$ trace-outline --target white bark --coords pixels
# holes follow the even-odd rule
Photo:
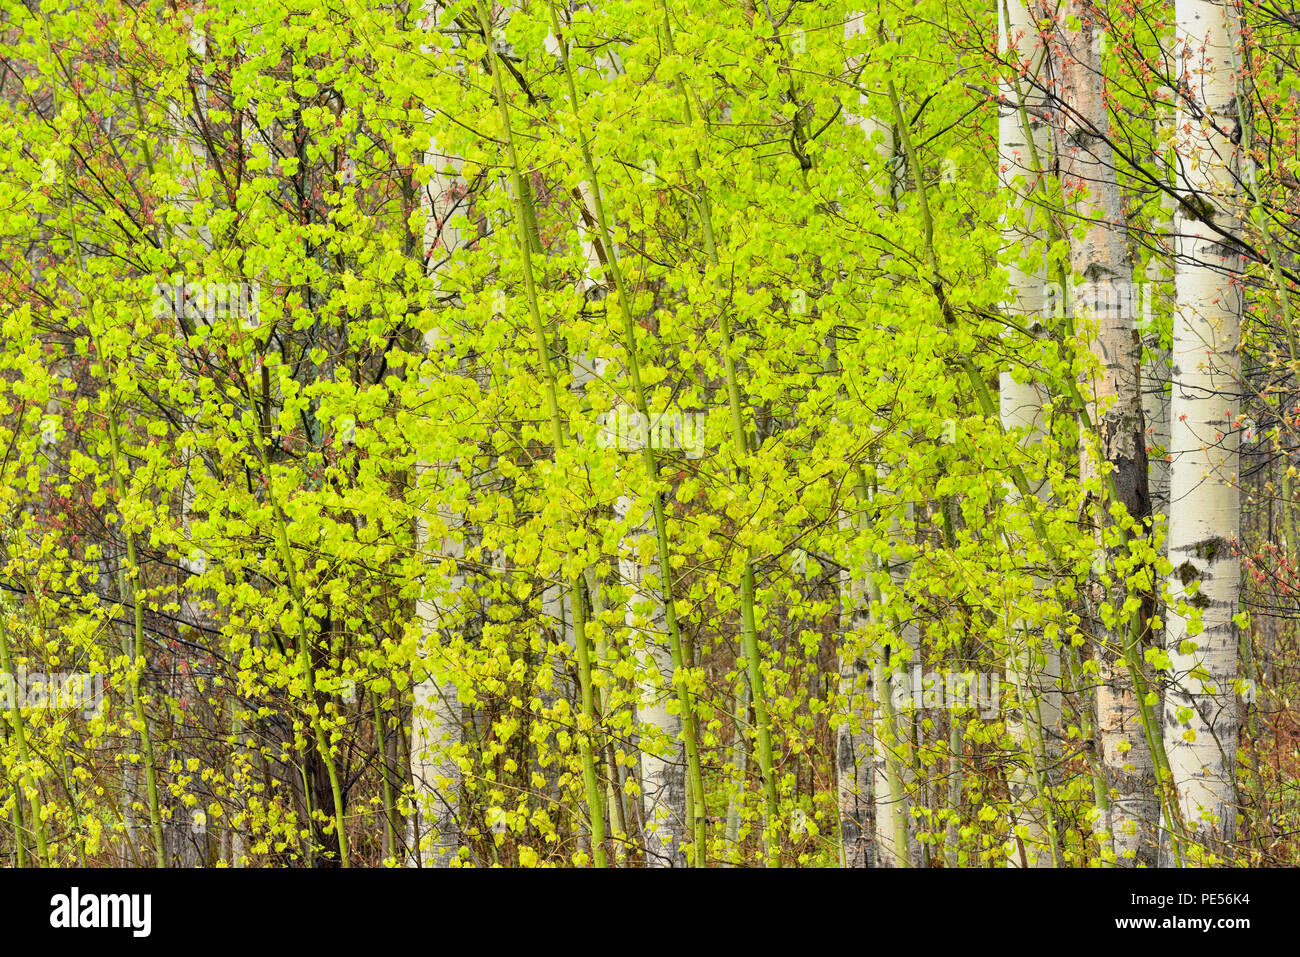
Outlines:
[[[1167,515],[1169,507],[1170,367],[1170,349],[1160,334],[1161,288],[1173,278],[1173,226],[1177,201],[1169,192],[1162,192],[1160,199],[1160,216],[1153,225],[1152,242],[1158,247],[1147,264],[1142,302],[1141,325],[1145,355],[1141,372],[1143,417],[1146,428],[1148,452],[1148,481],[1153,515]],[[1160,111],[1156,123],[1157,141],[1164,142],[1172,135],[1173,119],[1172,99],[1162,100],[1156,108]],[[1154,165],[1158,176],[1170,183],[1167,159],[1163,152],[1157,152]],[[1162,94],[1172,98],[1172,91],[1162,87]]]
[[[840,687],[848,702],[848,713],[837,730],[837,782],[841,828],[842,866],[850,868],[873,867],[872,851],[875,840],[875,747],[871,732],[871,722],[862,718],[863,704],[874,699],[874,671],[868,658],[860,655],[842,655],[839,662]],[[847,634],[867,626],[871,597],[867,581],[873,570],[866,564],[845,570],[840,583],[841,607],[841,629]],[[884,136],[879,148],[883,156],[893,156],[891,132],[886,124],[869,119],[866,95],[859,95],[860,113],[846,111],[846,121],[864,131],[869,139],[877,130]],[[867,30],[864,13],[854,13],[844,23],[844,38],[846,43]],[[841,518],[841,526],[847,533],[857,526],[853,516],[846,512]],[[881,190],[882,198],[888,198],[889,190]],[[849,498],[861,508],[854,494]]]
[[[1044,51],[1024,0],[997,0],[999,52],[1005,56],[1012,51],[1026,69],[1018,84],[1005,74],[1000,80],[999,135],[999,185],[1008,199],[1008,211],[1003,217],[1003,266],[1008,270],[1011,298],[1003,307],[1034,336],[1043,334],[1043,317],[1048,304],[1044,229],[1028,196],[1040,187],[1033,156],[1045,164],[1050,146],[1050,131],[1040,115],[1046,98],[1037,85],[1043,82]],[[1007,775],[1013,803],[1013,825],[1021,841],[1008,859],[1011,866],[1049,866],[1052,862],[1047,824],[1037,788],[1051,742],[1048,737],[1059,721],[1059,697],[1053,692],[1059,677],[1059,650],[1052,646],[1030,648],[1023,622],[1014,614],[1009,616],[1007,677],[1016,690],[1017,709],[1007,716],[1008,731],[1021,745],[1033,766],[1016,764]],[[1000,375],[999,399],[1001,427],[1010,434],[1020,433],[1027,447],[1041,443],[1049,430],[1043,411],[1048,396],[1044,386],[1022,371],[1017,378],[1010,369]],[[1051,486],[1044,478],[1029,490],[1040,502],[1051,498]],[[1009,503],[1020,501],[1019,489],[1009,485],[1006,496]],[[1021,97],[1026,108],[1027,124],[1021,114]],[[1035,575],[1035,592],[1044,582]]]
[[[880,613],[894,628],[893,640],[877,653],[872,682],[876,703],[871,731],[874,753],[874,780],[877,862],[880,867],[920,866],[922,854],[910,808],[910,786],[914,780],[912,743],[908,730],[913,723],[915,712],[913,694],[906,695],[907,705],[896,711],[893,706],[894,684],[910,680],[906,667],[895,670],[890,665],[890,656],[907,648],[906,661],[916,662],[920,643],[919,625],[904,597],[912,563],[892,547],[887,568],[890,584],[879,592]],[[907,529],[914,527],[913,505],[909,502],[902,505],[903,516],[891,519],[889,534],[892,543],[899,541]],[[882,490],[882,481],[888,473],[887,466],[879,465],[873,502],[886,501],[890,493]]]
[[[1176,0],[1177,56],[1180,88],[1177,111],[1179,208],[1177,214],[1176,308],[1173,331],[1169,559],[1173,567],[1166,640],[1174,671],[1165,698],[1165,743],[1183,817],[1203,837],[1230,842],[1235,828],[1234,778],[1239,718],[1233,685],[1237,671],[1238,634],[1232,618],[1237,610],[1241,568],[1232,548],[1239,534],[1238,443],[1235,420],[1238,411],[1241,286],[1233,281],[1241,272],[1242,261],[1210,223],[1227,230],[1237,218],[1233,200],[1236,157],[1228,136],[1237,114],[1232,46],[1236,38],[1234,7],[1221,0]],[[1190,635],[1187,616],[1177,612],[1179,599],[1200,608],[1203,632]]]
[[[1124,208],[1119,188],[1104,92],[1100,45],[1104,25],[1091,0],[1066,0],[1065,25],[1059,28],[1062,118],[1059,130],[1063,184],[1068,195],[1077,196],[1075,214],[1084,227],[1084,236],[1072,249],[1072,269],[1083,281],[1075,310],[1076,334],[1087,337],[1098,370],[1082,384],[1095,434],[1081,442],[1081,476],[1094,480],[1104,475],[1130,516],[1140,520],[1150,515],[1145,435],[1143,430],[1139,374],[1141,347],[1136,325],[1133,265],[1128,253]],[[1129,655],[1142,667],[1141,646],[1130,632],[1130,616],[1121,614],[1110,632],[1103,631],[1100,617],[1094,618],[1101,680],[1097,691],[1098,725],[1111,800],[1111,835],[1120,864],[1155,864],[1159,814],[1154,763],[1131,677]],[[1108,589],[1096,575],[1089,588],[1092,603],[1108,602],[1116,609],[1122,608],[1128,589],[1122,578]],[[1098,530],[1099,566],[1106,561],[1105,529],[1110,525],[1108,495],[1102,490],[1092,511]]]
[[[453,754],[454,746],[460,742],[461,720],[455,685],[448,681],[427,680],[416,685],[412,707],[411,770],[417,805],[417,815],[412,817],[408,841],[419,850],[419,860],[424,866],[449,867],[456,855],[459,843],[459,805],[460,771]],[[421,601],[421,617],[430,612],[429,603]],[[407,863],[415,864],[414,854]]]
[[[856,754],[870,746],[873,767],[869,789],[848,780],[841,780],[841,800],[848,798],[856,805],[856,793],[870,793],[874,806],[874,840],[878,865],[886,868],[920,862],[920,848],[914,837],[906,786],[910,747],[902,731],[907,716],[893,713],[890,697],[893,678],[889,673],[886,648],[876,653],[876,661],[852,661],[841,665],[854,675],[869,668],[870,678],[865,680],[872,693],[873,710],[870,725],[848,743]],[[859,111],[845,110],[845,122],[861,129],[883,163],[883,173],[874,190],[883,208],[893,209],[897,202],[898,182],[893,163],[896,151],[891,124],[871,114],[868,95],[859,95]],[[896,616],[898,647],[907,646],[914,654],[919,642],[919,630],[901,600],[910,571],[910,563],[891,553],[889,571],[892,586],[880,596],[886,604],[881,613]],[[871,570],[863,568],[843,583],[842,600],[850,609],[863,595],[876,596]],[[873,25],[866,13],[860,12],[848,16],[843,30],[846,42],[870,31]],[[897,836],[906,827],[909,846],[900,858]],[[902,523],[895,520],[889,531],[895,541],[902,533]],[[899,774],[898,788],[891,779],[891,764]],[[850,71],[857,65],[855,57],[847,60]],[[888,468],[878,467],[878,477],[883,479]]]
[[[416,807],[409,824],[408,840],[413,852],[407,859],[407,864],[446,867],[455,859],[460,841],[459,804],[461,773],[453,752],[462,735],[462,715],[455,684],[431,671],[414,689],[410,746],[411,773]],[[461,174],[461,158],[441,152],[435,139],[424,157],[435,171],[420,197],[427,216],[423,243],[426,262],[432,267],[435,290],[441,290],[440,272],[463,241],[457,219],[465,213],[468,186]],[[422,632],[420,652],[427,664],[435,666],[439,634],[461,627],[463,615],[456,604],[467,583],[459,562],[464,554],[464,541],[453,532],[464,525],[458,517],[442,509],[438,515],[450,533],[440,539],[440,552],[456,564],[444,596],[425,595],[417,603],[417,616]],[[425,30],[436,30],[441,6],[432,0],[423,4]],[[454,483],[461,478],[453,462],[434,468],[443,482]],[[420,550],[427,549],[427,528],[422,520],[417,529]],[[425,348],[437,348],[440,337],[435,329],[425,335]],[[422,463],[416,473],[423,474],[431,469]],[[426,111],[426,117],[432,125],[437,116]]]
[[[646,747],[643,737],[640,755],[646,866],[651,867],[686,867],[682,844],[686,836],[686,763],[681,735],[681,715],[669,712],[669,702],[677,700],[664,611],[658,580],[660,572],[657,561],[638,557],[651,552],[649,540],[643,550],[640,543],[653,534],[653,525],[648,514],[625,539],[619,562],[620,576],[635,588],[626,605],[625,620],[636,651],[639,672],[637,718],[638,724],[662,734],[670,742],[668,752]],[[615,507],[619,518],[624,519],[633,506],[630,498],[622,497]]]
[[[874,674],[867,657],[843,653],[839,660],[840,690],[848,702],[848,708],[837,730],[836,754],[842,854],[840,863],[847,868],[873,867],[872,850],[875,839],[874,788],[874,744],[871,733],[871,722],[862,719],[863,703],[871,700],[874,692]],[[870,567],[850,568],[842,574],[840,626],[844,635],[859,633],[867,627],[871,597],[866,582]],[[841,520],[841,527],[850,530],[856,525],[846,513]],[[842,641],[846,646],[854,641],[846,637]]]
[[[201,115],[191,117],[187,101],[169,103],[169,116],[173,125],[172,150],[181,170],[181,192],[173,201],[191,214],[200,197],[199,180],[207,166],[207,148],[201,138],[206,104],[201,70],[191,67],[189,80],[200,89],[196,98]],[[159,792],[166,811],[164,825],[169,867],[192,867],[203,863],[206,827],[196,828],[190,811],[165,788]],[[182,527],[188,539],[194,495],[193,473],[205,468],[202,456],[191,445],[182,452],[182,464],[185,474],[180,503]],[[178,659],[174,663],[167,692],[178,700],[195,697],[191,675],[195,661],[189,661],[190,668],[182,669]],[[216,634],[211,613],[202,607],[200,596],[191,594],[184,607],[186,622],[196,629],[207,629],[209,634]],[[201,65],[207,55],[207,38],[204,31],[192,25],[192,15],[186,15],[185,22],[189,23],[188,52]],[[205,225],[192,232],[189,220],[181,220],[176,231],[181,240],[195,240],[206,249],[211,249],[211,234]],[[183,567],[200,574],[206,564],[206,556],[193,552],[183,557]],[[182,342],[186,336],[182,302],[177,303],[177,335]],[[168,749],[160,767],[184,758],[183,754]],[[182,280],[185,284],[216,278],[185,274]],[[175,655],[193,657],[182,646]]]

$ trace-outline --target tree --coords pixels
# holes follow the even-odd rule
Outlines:
[[[1072,303],[1096,366],[1083,385],[1089,431],[1081,441],[1081,474],[1098,486],[1093,518],[1100,547],[1113,552],[1101,567],[1121,567],[1128,537],[1141,533],[1151,514],[1145,432],[1139,372],[1142,345],[1136,328],[1134,278],[1114,150],[1101,54],[1106,22],[1090,0],[1076,0],[1068,6],[1055,40],[1055,57],[1060,66],[1057,105],[1059,151],[1062,183],[1082,233],[1072,245],[1071,270],[1084,281]],[[1097,699],[1102,756],[1111,790],[1110,829],[1117,859],[1126,863],[1154,865],[1159,806],[1150,736],[1153,730],[1139,698],[1147,683],[1133,678],[1145,665],[1142,652],[1148,640],[1150,599],[1135,595],[1144,605],[1141,619],[1114,613],[1128,607],[1138,571],[1107,587],[1101,580],[1091,585],[1100,672]]]
[[[1241,256],[1233,239],[1240,205],[1232,130],[1241,117],[1234,52],[1238,34],[1234,3],[1180,0],[1176,5],[1177,118],[1176,298],[1172,356],[1169,559],[1173,567],[1165,647],[1170,659],[1170,684],[1165,696],[1165,740],[1182,815],[1211,850],[1233,840],[1238,807],[1233,781],[1237,746],[1237,612],[1241,573],[1235,545],[1240,533],[1238,396],[1240,391]]]

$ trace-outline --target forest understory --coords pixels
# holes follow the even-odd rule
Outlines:
[[[709,0],[395,0],[0,0],[0,866],[45,868],[392,867],[1260,868],[1300,866],[1300,14],[1270,0]]]

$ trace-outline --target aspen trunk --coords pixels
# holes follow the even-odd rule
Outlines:
[[[1094,433],[1081,442],[1081,476],[1101,480],[1103,489],[1113,483],[1114,497],[1139,523],[1151,515],[1139,372],[1141,347],[1136,324],[1133,267],[1126,244],[1125,213],[1119,187],[1103,85],[1101,50],[1104,22],[1090,0],[1069,0],[1059,30],[1061,87],[1060,162],[1065,190],[1086,233],[1071,249],[1072,271],[1084,281],[1073,300],[1077,334],[1086,337],[1098,370],[1082,387]],[[1111,833],[1119,863],[1154,864],[1159,816],[1155,768],[1130,670],[1142,666],[1142,636],[1134,634],[1127,615],[1120,614],[1109,631],[1094,617],[1101,682],[1097,690],[1098,725],[1111,800]],[[1108,590],[1098,577],[1090,584],[1090,605],[1107,602],[1121,610],[1129,589],[1121,577]],[[1099,564],[1105,562],[1108,494],[1102,491],[1092,512],[1098,534]],[[1119,555],[1123,546],[1111,545],[1110,554]]]
[[[192,25],[192,15],[187,15],[189,52],[194,62],[189,72],[186,94],[192,91],[200,113],[192,117],[187,99],[168,104],[173,133],[171,145],[174,159],[180,166],[180,193],[173,200],[191,215],[200,198],[199,181],[207,167],[207,146],[202,133],[206,126],[206,90],[201,67],[207,56],[207,38],[204,31]],[[161,792],[164,809],[165,852],[169,867],[191,867],[204,863],[206,819],[193,816],[182,800],[168,789]],[[174,700],[200,701],[192,677],[198,662],[190,648],[177,645],[166,682],[161,685]],[[203,457],[188,446],[182,454],[182,467],[185,472],[180,505],[182,529],[189,532],[194,491],[193,472],[204,469]],[[201,596],[191,592],[183,608],[185,622],[195,629],[194,634],[217,634],[210,610],[204,608]],[[177,239],[196,241],[207,250],[211,248],[211,236],[206,225],[192,231],[187,219],[176,227]],[[206,569],[206,556],[196,549],[183,559],[182,566],[189,573],[200,574]],[[170,748],[162,754],[162,767],[184,762],[185,754]],[[187,336],[183,303],[177,302],[177,337],[182,342]],[[185,273],[181,281],[186,284],[208,278]],[[207,802],[201,795],[197,806],[203,808]]]
[[[866,655],[842,654],[839,661],[840,686],[848,701],[848,712],[837,730],[836,753],[837,780],[841,835],[841,864],[848,868],[874,867],[876,814],[875,801],[875,749],[871,721],[862,718],[863,704],[875,699],[874,670]],[[846,568],[840,583],[840,628],[847,635],[868,625],[871,594],[867,579],[871,574],[870,564]],[[846,111],[846,122],[859,127],[869,137],[876,131],[883,133],[882,153],[893,155],[892,137],[887,124],[870,120],[866,94],[860,94],[857,101],[862,113]],[[867,30],[865,15],[859,12],[846,19],[843,32],[846,43]],[[841,526],[847,533],[857,526],[853,516],[846,512],[841,518]],[[855,63],[853,57],[845,63],[851,73]],[[883,199],[892,199],[889,190],[881,190]],[[859,511],[863,503],[850,496]]]
[[[448,679],[439,680],[432,672],[414,688],[410,745],[410,767],[416,806],[409,823],[408,842],[412,852],[406,862],[445,867],[455,858],[460,841],[459,799],[461,771],[450,750],[461,740],[463,718],[456,688]],[[461,159],[441,152],[435,140],[426,153],[426,161],[436,170],[420,197],[427,216],[423,245],[424,259],[433,271],[435,288],[440,287],[439,270],[462,244],[461,231],[455,220],[466,212],[468,186],[461,174]],[[464,573],[458,566],[452,573],[446,598],[437,602],[427,595],[417,602],[417,618],[422,629],[421,653],[427,660],[434,652],[440,631],[458,626],[461,616],[455,602],[467,583]],[[443,553],[454,563],[464,556],[464,543],[449,535],[440,542]],[[427,0],[423,6],[425,30],[438,29],[440,4]],[[460,478],[455,467],[449,464],[435,470],[449,482]],[[435,348],[439,340],[436,329],[425,335],[425,348]],[[421,549],[426,546],[427,535],[423,521],[416,530]],[[450,527],[459,524],[454,516],[441,516]]]
[[[1238,112],[1233,64],[1235,7],[1221,0],[1176,0],[1178,81],[1177,126],[1179,207],[1176,216],[1177,256],[1175,276],[1177,302],[1173,330],[1169,559],[1173,568],[1166,640],[1173,670],[1165,699],[1165,741],[1182,817],[1210,847],[1233,840],[1236,817],[1234,782],[1238,729],[1237,705],[1233,684],[1237,674],[1238,635],[1235,623],[1241,574],[1234,548],[1239,533],[1238,442],[1239,341],[1242,306],[1240,257],[1217,230],[1230,230],[1237,217],[1234,200],[1236,162],[1229,136]],[[1180,601],[1200,611],[1202,632],[1190,634],[1187,614],[1178,613]]]
[[[1149,487],[1152,515],[1169,515],[1170,364],[1170,350],[1156,323],[1161,309],[1159,290],[1174,277],[1173,228],[1177,201],[1167,191],[1160,196],[1160,215],[1154,226],[1152,240],[1158,247],[1147,264],[1139,325],[1145,350],[1141,374],[1143,416],[1147,438]],[[1156,124],[1157,139],[1163,142],[1171,132],[1173,122],[1172,103],[1162,100],[1156,108],[1160,110]],[[1167,155],[1156,153],[1154,167],[1165,182],[1174,183]],[[1172,97],[1172,91],[1162,87],[1162,93]]]
[[[670,712],[667,703],[675,698],[672,660],[667,638],[665,616],[655,583],[661,573],[656,560],[642,561],[637,558],[639,540],[653,533],[650,520],[643,521],[627,541],[630,555],[619,559],[621,577],[635,588],[626,608],[626,623],[633,638],[641,671],[650,676],[638,683],[637,724],[659,732],[669,740],[668,751],[646,747],[643,739],[640,755],[646,866],[651,867],[685,867],[687,862],[682,848],[686,824],[686,769],[681,734],[681,716]],[[625,516],[632,503],[624,497],[617,505],[620,514]]]
[[[887,590],[876,587],[875,579],[868,576],[868,588],[893,632],[892,641],[877,653],[871,685],[876,697],[871,736],[874,747],[874,780],[877,862],[880,867],[920,866],[922,854],[911,815],[910,787],[913,783],[911,728],[915,718],[915,688],[911,686],[908,667],[894,668],[890,658],[906,647],[908,662],[916,662],[920,644],[920,628],[905,600],[905,591],[911,568],[911,562],[892,549],[886,567],[890,583]],[[902,504],[903,519],[893,518],[888,532],[892,543],[915,526],[912,503]],[[881,490],[880,482],[887,474],[887,466],[878,465],[872,501],[879,505],[891,494]],[[894,706],[895,697],[902,697],[906,703],[900,710]]]
[[[1024,0],[997,0],[999,52],[1023,64],[1024,73],[1017,81],[1005,75],[1000,78],[999,137],[999,185],[1007,197],[1008,209],[1001,222],[1005,244],[1002,265],[1008,270],[1011,299],[1003,306],[1031,335],[1042,336],[1047,300],[1048,277],[1044,249],[1045,231],[1028,196],[1040,188],[1041,171],[1034,166],[1048,155],[1051,133],[1042,116],[1045,54]],[[1007,676],[1017,692],[1017,709],[1008,716],[1008,730],[1025,751],[1027,763],[1014,766],[1007,775],[1013,803],[1013,824],[1020,844],[1008,859],[1011,865],[1046,866],[1053,862],[1051,825],[1043,809],[1044,764],[1053,748],[1049,736],[1059,723],[1059,698],[1054,687],[1059,677],[1059,652],[1052,646],[1032,648],[1023,623],[1009,618]],[[1004,431],[1021,433],[1027,447],[1041,443],[1049,429],[1044,414],[1047,390],[1024,373],[1002,372],[999,387],[999,413]],[[1042,502],[1051,498],[1051,485],[1044,479],[1029,490]],[[1020,490],[1009,486],[1006,499],[1013,503],[1020,500]],[[1035,592],[1043,586],[1040,577],[1034,576]]]
[[[869,794],[873,807],[868,817],[874,820],[874,835],[869,842],[875,845],[877,866],[894,867],[920,862],[921,850],[914,838],[905,779],[911,745],[903,731],[908,715],[894,713],[892,701],[894,682],[907,680],[905,675],[891,675],[888,659],[890,647],[875,652],[875,660],[841,662],[841,674],[851,674],[856,682],[860,673],[871,693],[872,721],[852,740],[845,742],[858,753],[870,748],[872,770],[869,787],[843,780],[840,792],[842,802],[848,800],[853,811]],[[852,571],[843,585],[841,601],[851,607],[863,600],[894,602],[882,613],[895,616],[896,648],[907,646],[914,654],[919,642],[918,628],[902,611],[901,597],[910,573],[910,563],[891,552],[888,569],[892,587],[882,595],[873,578],[873,568],[866,567]],[[871,113],[868,95],[860,93],[856,110],[845,110],[846,122],[861,129],[881,160],[884,171],[874,192],[885,210],[896,210],[900,182],[896,169],[897,146],[891,124]],[[861,11],[850,16],[843,27],[846,42],[879,26]],[[867,508],[867,498],[877,492],[860,481],[858,508]],[[894,540],[903,533],[903,522],[893,521],[889,534]],[[856,57],[846,62],[851,73],[856,68]],[[887,474],[885,465],[877,468],[878,479]],[[910,505],[904,507],[910,519]]]
[[[874,689],[874,674],[866,657],[854,654],[841,654],[839,665],[841,690],[850,706],[836,732],[836,763],[841,835],[841,865],[847,868],[873,867],[873,846],[875,842],[874,773],[874,744],[871,733],[871,722],[862,719],[862,702],[871,700]],[[846,635],[861,631],[867,624],[870,596],[865,580],[870,570],[850,568],[841,577],[841,630]],[[851,519],[846,515],[841,524],[852,528]]]

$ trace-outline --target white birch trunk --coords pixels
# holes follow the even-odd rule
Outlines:
[[[839,662],[840,690],[848,702],[848,710],[837,729],[836,760],[841,836],[841,865],[847,868],[873,867],[872,852],[875,841],[874,747],[870,721],[862,720],[863,702],[870,701],[874,692],[874,674],[867,657],[842,653]],[[871,597],[865,580],[870,568],[850,568],[842,574],[840,626],[845,635],[860,632],[867,626]],[[846,513],[841,519],[841,527],[850,530],[857,524]],[[843,645],[852,643],[842,638]]]
[[[671,713],[668,706],[676,697],[661,592],[657,582],[660,572],[657,560],[638,558],[640,552],[650,553],[649,541],[643,551],[639,543],[654,533],[648,514],[624,540],[624,551],[619,560],[620,577],[635,588],[626,605],[625,620],[636,651],[639,672],[637,716],[638,725],[657,730],[670,742],[667,753],[644,746],[639,747],[646,862],[647,867],[685,867],[687,862],[681,846],[686,836],[686,763],[681,735],[681,715]],[[618,517],[623,520],[633,506],[630,499],[622,496],[615,507]]]
[[[906,679],[891,676],[880,651],[874,663],[861,660],[841,664],[854,674],[869,668],[871,677],[867,680],[873,709],[869,729],[865,729],[849,743],[857,754],[869,747],[872,755],[871,783],[869,789],[850,781],[841,781],[840,798],[858,804],[857,793],[870,794],[874,807],[874,836],[877,864],[882,867],[906,866],[920,861],[920,848],[914,837],[906,788],[906,770],[909,765],[910,744],[902,733],[905,715],[894,715],[890,698],[893,681]],[[900,600],[910,573],[910,564],[891,554],[888,570],[893,587],[878,597],[870,569],[860,569],[842,585],[842,601],[852,608],[856,596],[869,595],[894,603],[882,613],[898,615],[897,641],[915,651],[919,642],[919,630]],[[893,209],[897,201],[898,184],[893,165],[896,149],[891,125],[871,114],[868,95],[859,95],[858,110],[845,110],[845,122],[860,129],[883,162],[884,176],[875,190],[882,207]],[[846,42],[870,31],[873,25],[865,12],[850,14],[843,29]],[[909,846],[900,853],[896,835],[906,828]],[[895,538],[903,532],[901,522],[894,522],[889,535]],[[900,777],[896,788],[889,769],[893,764]],[[881,465],[877,474],[883,479],[887,468]],[[847,64],[852,71],[857,60],[850,57]]]
[[[177,203],[191,213],[199,197],[198,181],[207,166],[206,146],[200,139],[204,116],[191,117],[188,102],[171,102],[168,110],[174,133],[172,144],[173,153],[182,170],[180,195],[175,199]],[[164,827],[169,866],[190,867],[203,863],[201,848],[205,843],[206,820],[200,828],[188,809],[165,788],[160,788],[160,800],[168,812]],[[188,535],[194,494],[193,471],[204,468],[203,458],[190,446],[183,453],[182,464],[185,474],[180,506],[182,527]],[[184,608],[186,621],[197,629],[212,629],[213,619],[201,608],[199,596],[191,595]],[[177,699],[194,697],[193,681],[174,662],[168,692]],[[189,53],[201,63],[207,58],[206,32],[190,25],[188,39]],[[188,220],[182,220],[177,229],[179,239],[195,239],[206,249],[211,249],[211,237],[207,226],[202,226],[193,234]],[[206,557],[201,551],[192,550],[181,563],[189,572],[200,574],[206,569]],[[202,90],[202,71],[191,69],[191,82],[201,86],[196,99],[200,111],[206,111],[206,98]],[[186,337],[183,313],[186,301],[183,297],[177,305],[176,334],[182,342]],[[185,274],[181,281],[185,284],[216,278]],[[191,655],[182,646],[174,653],[178,656]],[[168,751],[166,761],[184,757]],[[192,24],[192,16],[186,15],[185,22]]]
[[[1166,639],[1173,671],[1165,700],[1165,742],[1183,819],[1211,844],[1233,840],[1236,816],[1234,790],[1238,721],[1234,684],[1237,674],[1238,633],[1234,623],[1240,586],[1240,566],[1233,549],[1239,533],[1238,440],[1239,343],[1242,305],[1240,257],[1211,225],[1228,230],[1237,219],[1234,200],[1236,159],[1229,135],[1237,116],[1233,59],[1236,8],[1223,0],[1176,0],[1177,56],[1180,90],[1177,113],[1179,207],[1177,213],[1176,307],[1173,330],[1169,559],[1173,567]],[[1200,609],[1203,631],[1190,635],[1187,616],[1177,613],[1180,599]]]
[[[1038,85],[1043,82],[1044,51],[1024,0],[997,0],[999,52],[1005,56],[1012,50],[1026,69],[1018,85],[1005,75],[1000,79],[999,136],[999,185],[1008,198],[1008,212],[1003,218],[1004,253],[1002,265],[1008,270],[1011,298],[1003,308],[1034,335],[1042,335],[1048,279],[1043,245],[1044,227],[1033,219],[1033,204],[1027,197],[1040,186],[1033,157],[1046,164],[1051,134],[1041,114],[1046,99]],[[1018,707],[1007,718],[1008,730],[1039,770],[1017,763],[1007,775],[1013,803],[1013,825],[1025,855],[1018,846],[1008,859],[1011,866],[1046,866],[1052,863],[1047,821],[1041,807],[1044,796],[1038,793],[1038,780],[1047,757],[1048,735],[1059,724],[1059,698],[1054,689],[1059,676],[1059,652],[1053,645],[1031,649],[1026,637],[1023,648],[1018,644],[1025,635],[1023,621],[1008,620],[1009,656],[1007,662],[1008,682],[1016,687]],[[1031,379],[1020,383],[1010,369],[1000,375],[999,398],[1001,425],[1009,433],[1022,433],[1026,446],[1042,443],[1048,429],[1043,407],[1048,397],[1044,387]],[[1051,485],[1044,479],[1030,490],[1040,502],[1051,498]],[[1021,499],[1019,490],[1010,485],[1006,499],[1013,504]],[[1043,586],[1040,577],[1034,576],[1035,592]],[[1022,97],[1029,124],[1020,115]]]
[[[459,795],[462,775],[453,750],[461,741],[463,716],[455,684],[430,672],[414,689],[410,743],[411,772],[416,808],[408,824],[409,865],[448,867],[457,855],[460,839]],[[462,243],[461,228],[453,222],[466,211],[467,183],[461,175],[461,158],[441,152],[435,139],[424,157],[436,172],[420,195],[427,217],[423,244],[425,261],[433,271],[435,291],[441,287],[438,274]],[[459,562],[464,556],[464,542],[451,533],[440,541],[442,555],[458,565],[449,580],[446,595],[439,598],[426,594],[417,603],[417,616],[422,632],[420,654],[432,665],[440,634],[462,626],[463,616],[457,602],[467,583]],[[424,0],[424,30],[438,29],[440,5],[433,0]],[[446,483],[461,479],[454,464],[446,463],[434,469]],[[449,530],[463,526],[458,517],[442,510],[440,517]],[[440,336],[435,329],[425,335],[425,348],[437,348]],[[427,546],[427,530],[422,520],[416,530],[422,552]],[[438,117],[426,111],[426,119],[433,125]],[[416,473],[422,475],[430,468],[422,462]]]
[[[872,867],[875,841],[875,749],[871,721],[862,719],[863,703],[874,700],[874,671],[869,660],[863,655],[841,655],[839,662],[840,686],[848,701],[848,713],[837,730],[837,781],[841,834],[841,864],[848,868]],[[849,567],[842,576],[840,584],[841,608],[840,627],[846,633],[866,627],[871,599],[868,578],[872,572],[868,564],[857,567]],[[892,134],[887,124],[870,119],[866,95],[859,95],[858,102],[862,112],[846,111],[846,122],[859,128],[870,138],[877,130],[883,134],[883,143],[877,148],[883,156],[893,156]],[[850,16],[843,25],[846,43],[867,30],[866,16],[859,12]],[[841,526],[847,533],[857,526],[853,516],[846,512],[841,516]],[[888,199],[890,190],[881,190],[882,197]],[[856,495],[849,498],[860,508]],[[846,64],[851,70],[854,64],[851,58]]]
[[[1171,361],[1170,350],[1163,340],[1157,323],[1160,310],[1160,291],[1173,277],[1173,227],[1177,202],[1171,194],[1163,192],[1160,198],[1161,215],[1154,224],[1152,241],[1158,248],[1147,264],[1140,320],[1145,354],[1141,372],[1143,417],[1147,435],[1149,488],[1153,515],[1167,515],[1169,509],[1170,371]],[[1162,143],[1173,133],[1172,103],[1167,104],[1162,100],[1157,108],[1161,111],[1156,124],[1157,139]],[[1172,182],[1166,156],[1157,152],[1154,165],[1158,175],[1166,182]],[[1172,91],[1161,89],[1172,98]]]
[[[1076,196],[1074,214],[1085,227],[1084,237],[1072,247],[1072,270],[1084,283],[1075,302],[1076,335],[1087,336],[1098,371],[1082,387],[1096,435],[1082,440],[1080,470],[1086,480],[1102,476],[1107,463],[1117,499],[1134,519],[1142,520],[1151,514],[1139,379],[1141,347],[1136,324],[1133,267],[1126,244],[1125,213],[1118,183],[1103,85],[1100,17],[1090,0],[1067,0],[1063,26],[1059,26],[1061,88],[1060,162],[1065,193]],[[1155,864],[1159,815],[1154,764],[1129,670],[1130,654],[1142,666],[1141,645],[1130,632],[1130,616],[1121,614],[1113,629],[1105,633],[1099,617],[1094,618],[1101,680],[1097,690],[1098,726],[1111,800],[1111,835],[1120,864]],[[1123,607],[1127,587],[1121,578],[1109,590],[1095,577],[1090,587],[1092,603],[1107,601],[1117,610]],[[1107,496],[1103,490],[1093,508],[1098,532],[1098,567],[1106,561]]]

